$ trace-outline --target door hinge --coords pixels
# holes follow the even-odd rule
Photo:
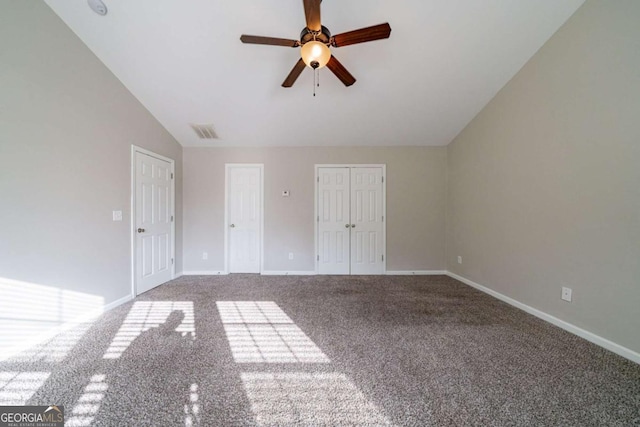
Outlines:
[[[384,261],[384,255],[382,255],[382,261]]]
[[[382,220],[384,223],[384,216],[382,216]]]
[[[318,254],[317,256],[317,260],[318,262],[320,258]]]
[[[384,176],[382,176],[382,183],[384,183]]]
[[[317,178],[317,182],[319,183],[319,175]]]
[[[174,177],[174,175],[172,172],[171,174],[171,179],[175,178]]]
[[[172,265],[174,264],[174,260],[172,257],[171,261]]]
[[[172,214],[171,218],[171,222],[175,221],[174,220],[174,216]]]

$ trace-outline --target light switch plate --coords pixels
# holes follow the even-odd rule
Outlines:
[[[112,212],[112,215],[113,221],[122,221],[123,219],[123,212],[120,210],[116,210]]]
[[[562,287],[562,292],[561,296],[562,300],[564,300],[568,302],[571,302],[572,300],[572,289],[567,287]]]

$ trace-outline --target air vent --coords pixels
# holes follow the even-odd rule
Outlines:
[[[191,124],[192,129],[194,130],[200,139],[217,139],[219,138],[214,129],[212,125],[208,124]]]

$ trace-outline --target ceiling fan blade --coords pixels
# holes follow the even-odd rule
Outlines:
[[[342,64],[332,55],[326,66],[335,74],[338,79],[342,81],[345,86],[351,86],[357,81]]]
[[[241,35],[240,40],[244,43],[252,44],[271,45],[292,47],[296,47],[300,46],[299,40],[292,40],[280,38],[268,37],[248,35]]]
[[[290,73],[282,84],[283,87],[291,87],[295,82],[306,66],[303,60],[300,58],[293,68]]]
[[[336,47],[340,47],[354,44],[367,42],[387,38],[389,38],[391,31],[391,26],[387,23],[377,25],[356,30],[339,34],[332,37],[332,46]]]
[[[321,31],[321,19],[320,6],[321,0],[303,0],[307,27],[308,28],[313,31]]]

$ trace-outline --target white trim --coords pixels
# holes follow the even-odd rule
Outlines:
[[[387,241],[386,234],[388,218],[386,212],[386,189],[387,181],[386,164],[314,164],[314,215],[313,219],[314,225],[314,251],[316,255],[314,258],[314,273],[318,274],[319,268],[318,251],[318,222],[317,218],[318,214],[318,188],[319,168],[382,168],[382,214],[384,218],[382,234],[383,244],[383,253],[384,257],[383,264],[383,270],[381,275],[385,275],[387,270]]]
[[[386,164],[360,164],[350,163],[348,164],[316,164],[314,165],[316,169],[321,168],[344,168],[348,167],[349,168],[353,167],[368,168],[386,167]],[[384,169],[383,172],[385,172]]]
[[[98,315],[111,310],[134,299],[134,296],[131,294],[126,296],[107,304],[103,307],[101,312]]]
[[[386,199],[387,189],[387,181],[386,164],[382,164],[382,187],[382,214],[384,219],[383,222],[383,231],[382,229],[383,237],[383,268],[382,275],[386,274],[387,270],[387,237],[386,235],[387,227],[386,225],[388,220],[387,218],[386,207],[387,203]]]
[[[183,272],[178,272],[180,273],[176,273],[174,278],[173,280],[177,279],[183,276],[184,275]]]
[[[171,268],[171,280],[176,279],[176,255],[175,251],[176,245],[176,233],[175,226],[176,222],[175,203],[176,194],[175,185],[176,180],[175,163],[173,159],[163,156],[138,146],[132,144],[131,149],[131,198],[130,221],[131,243],[131,291],[133,296],[137,295],[136,288],[136,194],[136,161],[135,157],[136,153],[140,153],[168,162],[171,168],[171,173],[173,177],[171,181],[171,215],[174,219],[171,223],[171,257],[173,261]]]
[[[230,267],[229,258],[229,220],[228,216],[229,204],[229,184],[230,186],[229,175],[230,169],[236,167],[243,168],[259,168],[260,174],[260,233],[259,231],[260,245],[259,255],[260,259],[259,271],[260,275],[264,270],[264,200],[264,163],[225,163],[225,195],[224,218],[224,223],[225,231],[224,235],[225,267],[226,272],[229,272]]]
[[[446,275],[449,273],[445,270],[411,270],[409,271],[388,271],[387,270],[386,275]]]
[[[448,271],[447,275],[457,280],[481,291],[524,311],[582,338],[634,362],[640,364],[640,353],[636,352],[579,327],[542,311],[527,305],[505,295],[477,283],[457,274]]]
[[[319,165],[315,164],[314,167],[314,201],[313,199],[314,206],[313,215],[314,233],[313,237],[314,245],[314,271],[317,275],[319,271],[319,259],[318,224],[319,223],[318,216],[319,215],[318,208],[318,195]]]
[[[260,274],[267,276],[287,276],[285,275],[294,276],[309,276],[316,275],[316,271],[264,271]]]
[[[30,338],[13,347],[3,350],[0,354],[0,362],[18,354],[34,346],[45,343],[61,333],[79,325],[96,319],[104,313],[130,301],[134,298],[131,294],[98,308],[94,309],[82,314],[71,320],[60,325],[50,328],[45,331]]]
[[[182,276],[206,276],[225,275],[229,275],[228,271],[184,271]]]

